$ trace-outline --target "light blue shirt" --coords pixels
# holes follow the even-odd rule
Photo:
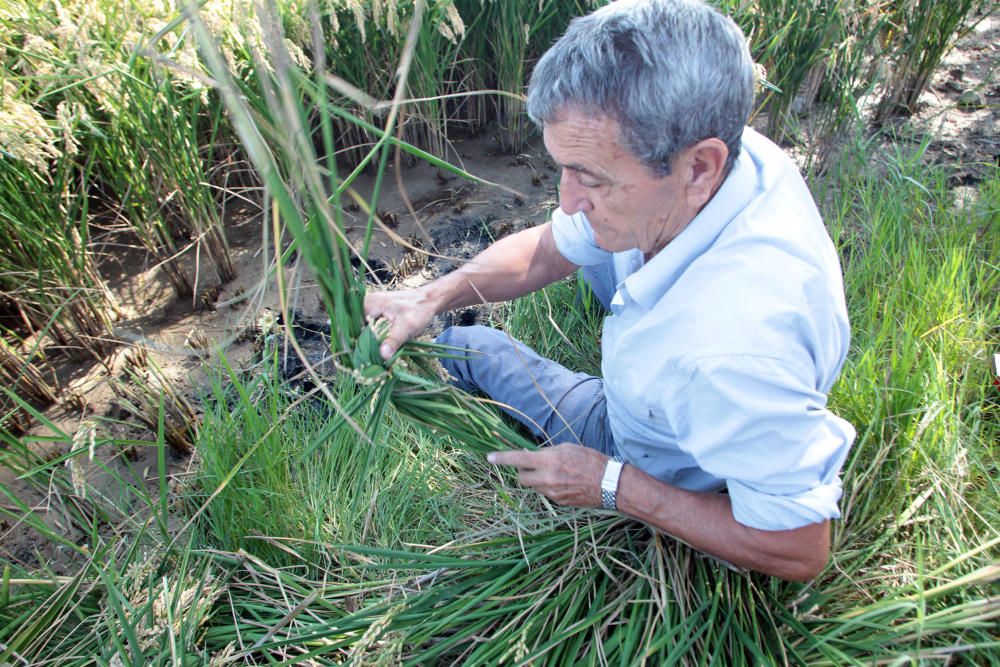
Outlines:
[[[596,245],[591,227],[582,212],[569,216],[557,209],[551,220],[557,246],[567,259],[580,266],[613,262],[618,284],[602,334],[602,368],[609,421],[618,452],[629,462],[657,478],[682,488],[699,491],[728,488],[735,519],[746,526],[767,530],[791,529],[839,516],[838,503],[842,492],[839,472],[856,434],[852,426],[826,409],[827,395],[845,360],[850,335],[838,257],[811,196],[794,163],[774,144],[748,127],[743,136],[743,149],[728,177],[714,197],[675,239],[646,263],[639,250],[611,254]]]

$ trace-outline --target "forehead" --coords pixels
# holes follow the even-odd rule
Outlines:
[[[578,112],[566,112],[558,121],[545,124],[543,131],[544,142],[547,150],[556,162],[565,167],[574,167],[587,165],[593,169],[627,155],[619,142],[619,126],[617,121],[606,117],[586,115]]]
[[[543,129],[545,147],[556,163],[561,167],[594,175],[610,183],[630,183],[656,180],[643,163],[622,147],[620,140],[620,127],[617,121],[609,117],[571,111],[563,113],[557,122],[546,123]]]

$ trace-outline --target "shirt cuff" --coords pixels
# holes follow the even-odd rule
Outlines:
[[[818,485],[799,493],[777,495],[765,493],[736,480],[728,480],[727,484],[735,520],[741,524],[751,528],[770,531],[789,530],[831,519],[840,518],[838,502],[842,494],[841,479],[835,478],[834,482]]]
[[[607,262],[612,254],[596,245],[592,228],[583,213],[569,215],[557,207],[553,212],[551,218],[551,226],[556,245],[561,254],[568,260],[578,266],[591,266]]]

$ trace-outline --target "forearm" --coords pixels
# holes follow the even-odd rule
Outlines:
[[[828,520],[785,531],[765,531],[746,527],[735,520],[728,495],[713,493],[700,493],[683,490],[653,478],[632,465],[625,465],[621,471],[616,499],[619,511],[649,524],[686,542],[696,548],[739,566],[790,580],[807,581],[818,575],[825,566],[830,546]],[[512,465],[518,468],[520,482],[561,504],[582,507],[601,507],[601,480],[609,457],[596,450],[573,444],[561,444],[534,451],[512,450],[494,452],[488,455],[488,461],[500,465]]]
[[[791,580],[806,581],[815,577],[825,566],[830,544],[828,521],[786,531],[765,531],[744,526],[735,520],[729,496],[725,494],[692,492],[675,487],[655,479],[632,465],[623,467],[617,498],[619,510],[678,538],[698,549],[741,567]]]
[[[508,236],[493,244],[466,264],[420,289],[421,296],[427,299],[437,313],[480,303],[510,300],[539,289],[572,273],[577,267],[563,257],[556,247],[549,223]]]

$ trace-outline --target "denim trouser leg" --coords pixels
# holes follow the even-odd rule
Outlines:
[[[481,391],[500,404],[506,412],[527,426],[534,435],[545,444],[571,442],[585,445],[611,455],[613,451],[613,442],[607,420],[606,405],[601,378],[571,371],[553,361],[541,357],[526,345],[493,328],[478,325],[445,329],[436,341],[468,351],[468,357],[460,359],[442,359],[442,364],[451,375],[456,386],[467,391]]]
[[[438,338],[438,342],[468,351],[468,357],[460,359],[442,359],[442,363],[454,379],[454,384],[467,391],[481,391],[505,407],[506,412],[527,426],[534,435],[545,443],[575,442],[612,455],[616,454],[608,420],[602,378],[573,372],[557,363],[543,358],[526,345],[510,338],[506,333],[484,326],[447,328]],[[588,281],[598,299],[607,309],[614,292],[613,271],[610,262],[606,266],[588,267],[583,270],[584,279]]]

